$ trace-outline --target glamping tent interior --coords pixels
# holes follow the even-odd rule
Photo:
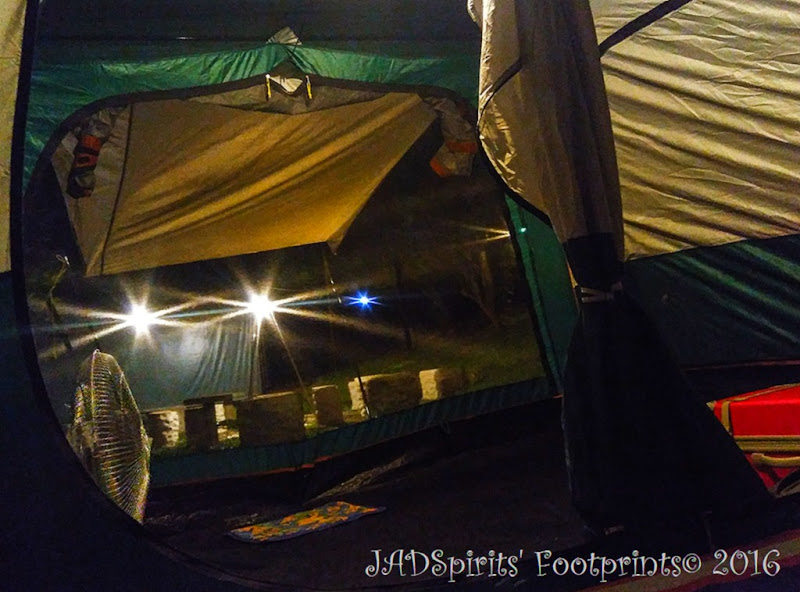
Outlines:
[[[22,81],[6,108],[16,115],[10,163],[9,237],[3,276],[4,326],[17,327],[2,358],[12,400],[3,416],[10,445],[8,495],[32,524],[13,522],[29,549],[57,540],[45,562],[71,557],[52,573],[19,561],[20,583],[51,590],[64,581],[87,582],[71,565],[96,564],[89,589],[329,589],[395,585],[499,587],[536,584],[535,552],[549,548],[580,559],[592,552],[712,553],[722,546],[751,545],[770,535],[785,563],[755,565],[759,589],[787,590],[799,576],[792,567],[800,425],[797,409],[800,346],[796,153],[800,64],[794,47],[800,3],[789,1],[545,2],[392,0],[383,6],[354,0],[191,4],[95,2],[8,3],[10,79]],[[452,559],[499,552],[519,560],[506,574],[434,572],[410,579],[380,563],[373,549],[442,548]],[[558,581],[572,589],[603,583],[586,574]]]

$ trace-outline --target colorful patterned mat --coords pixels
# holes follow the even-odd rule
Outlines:
[[[240,541],[253,543],[272,542],[289,539],[330,528],[372,514],[384,511],[384,507],[368,507],[355,505],[340,501],[336,501],[310,510],[300,512],[275,520],[247,526],[232,530],[228,534]]]

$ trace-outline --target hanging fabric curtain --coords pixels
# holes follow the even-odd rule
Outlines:
[[[469,11],[483,30],[479,98],[479,130],[483,147],[510,191],[546,214],[565,249],[576,283],[582,312],[570,348],[564,380],[564,426],[568,468],[574,504],[593,527],[648,525],[655,520],[684,519],[709,511],[733,511],[770,498],[733,441],[699,398],[692,392],[648,319],[624,293],[623,240],[620,192],[612,131],[592,15],[587,0],[470,0]]]

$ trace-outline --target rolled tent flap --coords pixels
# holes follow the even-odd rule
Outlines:
[[[574,502],[591,526],[642,525],[661,520],[683,519],[709,510],[732,511],[770,498],[736,445],[701,400],[693,394],[652,325],[625,294],[622,282],[623,243],[621,201],[612,133],[592,15],[587,0],[486,0],[470,2],[470,11],[483,30],[478,126],[485,150],[510,189],[547,215],[566,250],[581,303],[581,317],[570,347],[565,371],[564,425],[569,474]]]
[[[594,91],[603,87],[602,72],[587,63],[592,51],[597,52],[592,17],[587,5],[562,7],[550,1],[478,0],[471,8],[474,17],[482,22],[483,34],[480,80],[478,129],[488,156],[511,190],[547,215],[562,242],[589,234],[605,233],[611,235],[620,257],[623,249],[621,206],[612,132],[605,95]]]
[[[108,274],[322,242],[338,245],[350,224],[388,172],[437,116],[416,94],[388,94],[372,100],[294,115],[247,110],[196,101],[168,100],[134,103],[117,116],[113,132],[101,151],[96,170],[97,186],[90,196],[78,199],[67,197],[69,214],[87,266],[86,275]],[[52,159],[67,196],[67,166],[73,157],[75,139],[66,138]]]

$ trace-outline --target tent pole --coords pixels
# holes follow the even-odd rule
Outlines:
[[[253,347],[251,357],[251,362],[250,377],[247,398],[251,399],[255,396],[258,382],[257,378],[260,372],[259,363],[260,338],[262,325],[263,321],[260,319],[256,319],[256,326],[253,335]]]

